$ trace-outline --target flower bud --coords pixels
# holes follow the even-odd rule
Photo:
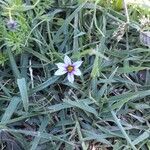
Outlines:
[[[13,20],[9,20],[7,23],[7,26],[9,30],[16,30],[18,26],[18,25],[17,21]]]

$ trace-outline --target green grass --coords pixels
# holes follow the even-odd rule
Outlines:
[[[140,24],[132,13],[129,13],[130,22],[126,24],[127,19],[123,9],[117,12],[114,8],[109,5],[105,5],[99,1],[73,0],[61,0],[57,1],[43,0],[0,0],[0,101],[0,148],[19,150],[25,149],[36,150],[80,150],[99,148],[101,150],[150,150],[150,86],[150,48],[142,45],[139,38],[140,32]],[[81,67],[82,77],[75,77],[75,82],[72,84],[68,82],[65,75],[61,76],[53,76],[58,67],[54,64],[62,61],[66,53],[73,61],[82,59],[83,63]],[[16,31],[8,30],[6,23],[10,18],[11,16],[18,24]],[[128,12],[137,11],[130,7]]]

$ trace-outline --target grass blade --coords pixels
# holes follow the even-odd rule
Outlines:
[[[18,105],[20,101],[21,101],[19,97],[13,97],[10,102],[8,106],[5,111],[5,112],[1,120],[0,124],[7,124],[7,123],[11,118],[14,112],[15,112]]]
[[[25,78],[20,78],[22,79],[17,79],[17,83],[19,88],[20,93],[23,104],[23,106],[26,112],[28,112],[29,102],[27,89],[26,82]]]

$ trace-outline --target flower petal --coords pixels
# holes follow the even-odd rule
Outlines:
[[[59,69],[64,68],[67,66],[63,63],[56,63],[56,64]]]
[[[80,70],[78,68],[74,70],[73,74],[74,74],[78,76],[80,76],[82,74]]]
[[[67,78],[69,82],[73,83],[74,81],[74,74],[72,73],[68,73]]]
[[[76,68],[80,67],[83,62],[84,61],[76,61],[78,62],[74,62],[73,65],[75,68]]]
[[[64,61],[66,65],[71,65],[71,59],[66,55],[65,54]]]
[[[60,69],[59,69],[55,72],[55,76],[56,74],[57,76],[65,74],[65,73],[68,71],[64,70],[64,68]]]

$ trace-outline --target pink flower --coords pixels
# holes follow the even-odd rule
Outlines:
[[[79,76],[81,75],[81,72],[79,68],[81,66],[82,62],[83,61],[77,61],[73,63],[72,62],[70,58],[66,55],[65,55],[64,59],[64,63],[58,63],[56,64],[58,68],[58,69],[55,73],[55,75],[62,75],[66,73],[68,74],[67,77],[68,81],[72,83],[74,82],[74,75]]]

